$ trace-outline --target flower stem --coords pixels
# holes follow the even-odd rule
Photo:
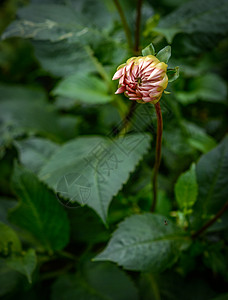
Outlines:
[[[141,17],[141,13],[142,1],[144,0],[138,0],[137,3],[137,14],[136,21],[135,38],[135,43],[134,50],[135,54],[139,54],[140,37],[140,33]]]
[[[124,29],[128,44],[129,48],[132,49],[132,41],[130,29],[129,27],[123,11],[121,6],[119,2],[119,0],[113,0],[115,4],[121,19],[122,24]]]
[[[159,102],[158,101],[155,105],[156,114],[157,116],[157,130],[156,149],[156,154],[154,167],[154,171],[152,179],[153,195],[153,200],[151,208],[151,211],[154,212],[155,210],[156,205],[157,201],[157,180],[158,172],[160,164],[161,159],[162,139],[163,125],[162,114]]]
[[[212,219],[207,222],[204,226],[194,233],[192,234],[192,238],[196,238],[204,232],[217,221],[220,216],[221,218],[221,216],[228,208],[228,200],[225,204]]]

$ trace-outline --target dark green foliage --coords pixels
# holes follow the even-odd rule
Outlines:
[[[227,99],[228,5],[226,0],[180,0],[142,1],[141,22],[139,29],[140,45],[135,44],[135,32],[139,1],[87,0],[7,0],[0,3],[0,186],[0,298],[8,300],[16,299],[89,300],[228,300],[227,277],[228,261],[228,153],[227,120],[228,104]],[[163,129],[162,156],[158,179],[158,199],[154,214],[150,211],[153,193],[151,184],[156,148],[156,114],[153,104],[137,104],[135,109],[124,95],[114,95],[118,84],[112,77],[118,66],[125,62],[130,56],[153,55],[168,65],[169,84],[160,101],[163,117]],[[117,7],[117,1],[123,10],[128,27],[124,29]]]

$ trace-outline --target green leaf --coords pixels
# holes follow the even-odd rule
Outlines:
[[[63,130],[65,117],[60,117],[54,105],[48,104],[46,97],[42,89],[37,89],[15,85],[0,85],[0,109],[1,113],[0,120],[0,128],[1,134],[0,143],[7,144],[17,137],[28,133],[32,134],[37,133],[41,133],[47,136],[63,139],[67,137],[67,133]],[[75,119],[75,123],[71,124],[71,128],[76,125],[77,119]]]
[[[160,33],[164,35],[169,43],[171,43],[175,35],[182,32],[187,33],[209,33],[212,35],[220,34],[225,35],[228,31],[228,25],[226,21],[228,14],[228,4],[226,0],[202,0],[200,1],[196,0],[194,1],[189,1],[181,6],[171,13],[162,19],[155,31]]]
[[[3,257],[13,254],[11,253],[20,253],[22,249],[21,248],[21,243],[15,231],[8,226],[0,222],[0,256],[4,256]]]
[[[195,217],[195,222],[197,222],[198,226],[202,225],[202,218],[204,219],[220,210],[228,198],[228,176],[227,178],[228,170],[228,137],[226,136],[222,142],[215,148],[206,154],[202,156],[196,166],[197,181],[199,188],[198,198],[196,203],[194,207]]]
[[[114,233],[110,241],[104,251],[94,258],[95,261],[102,261],[107,260],[112,261],[125,268],[131,270],[140,271],[151,270],[154,272],[160,272],[171,266],[178,258],[180,248],[181,240],[183,240],[178,229],[169,220],[167,226],[163,221],[167,218],[160,215],[146,213],[142,215],[134,215],[128,218],[119,224],[118,228]]]
[[[19,205],[12,209],[9,214],[10,221],[22,228],[30,232],[41,244],[46,250],[58,250],[63,248],[68,243],[69,237],[69,222],[66,214],[63,208],[61,207],[53,193],[46,188],[35,176],[35,175],[24,169],[16,165],[13,180],[13,187],[17,195],[20,199]]]
[[[29,249],[26,253],[20,256],[17,255],[13,255],[13,256],[7,259],[7,266],[14,270],[15,270],[24,275],[27,277],[29,283],[31,284],[32,282],[32,274],[35,269],[37,263],[36,254],[34,249]]]
[[[106,221],[107,213],[108,208],[113,196],[117,194],[129,177],[130,172],[132,172],[145,153],[148,151],[150,138],[147,134],[132,134],[112,140],[107,138],[88,136],[78,138],[67,143],[60,148],[43,167],[39,174],[40,179],[46,183],[54,190],[64,197],[69,199],[66,205],[70,203],[75,204],[75,203],[85,204],[94,209],[104,222]]]
[[[197,180],[196,182],[195,164],[192,164],[191,168],[186,172],[181,175],[178,179],[176,184],[175,185],[175,194],[177,202],[180,208],[185,210],[187,214],[187,210],[192,207],[197,199],[198,189]]]
[[[212,299],[213,300],[227,300],[228,296],[228,293],[223,293],[225,294],[222,294]]]
[[[175,81],[179,76],[179,67],[175,67],[174,69],[168,69],[167,71],[168,81],[171,82]]]
[[[8,221],[8,213],[9,209],[10,209],[16,205],[17,205],[17,201],[13,199],[9,199],[1,197],[0,200],[1,205],[0,206],[0,222],[1,222],[10,226],[9,222]]]
[[[77,72],[77,73],[62,80],[53,91],[53,95],[68,97],[76,100],[75,102],[79,101],[83,103],[92,104],[104,104],[112,100],[112,95],[108,94],[107,86],[104,81],[93,75],[86,74],[82,74]]]
[[[104,34],[110,29],[110,18],[111,16],[105,4],[101,1],[97,2],[89,1],[78,2],[74,1],[73,3],[69,2],[60,4],[52,3],[32,3],[18,10],[18,19],[9,25],[2,36],[3,39],[16,36],[19,37],[56,42],[62,41],[72,43],[79,42],[82,44],[94,43],[94,41],[106,38],[107,34]]]
[[[5,294],[10,294],[18,288],[20,281],[21,277],[19,273],[15,271],[8,267],[5,259],[0,259],[0,280],[1,284],[0,293],[0,297],[7,295]]]
[[[14,143],[17,148],[19,152],[20,162],[27,168],[31,171],[35,173],[39,173],[38,172],[44,164],[58,148],[58,145],[54,143],[49,140],[43,138],[33,137],[32,137],[27,139],[19,141],[15,141]]]
[[[198,100],[199,100],[216,103],[220,103],[227,104],[227,87],[225,81],[219,76],[215,74],[211,73],[212,74],[207,74],[191,80],[188,87],[188,91],[186,91],[176,92],[176,96],[179,102],[180,102],[184,105],[185,105],[196,102]]]
[[[195,149],[204,153],[206,153],[211,150],[216,146],[216,140],[207,134],[204,129],[196,125],[196,124],[184,121],[183,123],[182,121],[183,126],[185,127],[188,132],[189,136],[187,137],[187,141],[189,145]]]
[[[114,265],[110,263],[105,263],[88,263],[83,269],[83,273],[78,274],[74,275],[65,275],[59,278],[54,284],[52,288],[52,293],[51,300],[63,300],[67,299],[88,300],[127,300],[125,299],[138,300],[137,290],[133,283],[127,275],[121,270]]]
[[[31,38],[39,40],[62,41],[63,40],[76,40],[80,37],[82,37],[87,34],[88,30],[85,29],[82,25],[82,20],[80,20],[80,15],[71,7],[65,5],[51,4],[31,4],[19,10],[18,13],[20,19],[11,23],[2,36],[3,39],[10,37],[20,36],[26,38]]]
[[[68,76],[75,73],[76,71],[79,73],[83,72],[83,73],[91,71],[95,71],[95,67],[92,62],[90,57],[83,46],[76,43],[69,43],[61,41],[60,42],[40,41],[34,40],[36,41],[32,41],[33,47],[34,45],[35,54],[44,69],[50,72],[55,75],[60,76]]]
[[[142,55],[144,56],[151,55],[155,55],[156,51],[155,53],[155,49],[152,43],[149,44],[149,45],[142,50]]]
[[[167,46],[165,47],[159,51],[157,55],[156,54],[157,59],[158,59],[162,62],[166,63],[167,64],[171,56],[171,46]]]

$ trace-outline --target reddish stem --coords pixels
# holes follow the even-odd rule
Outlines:
[[[225,204],[217,214],[210,220],[201,228],[199,230],[192,234],[192,238],[196,238],[204,232],[217,221],[220,216],[228,209],[228,200]]]
[[[163,126],[163,122],[161,108],[159,102],[158,102],[154,105],[155,107],[157,118],[157,130],[156,149],[156,155],[155,160],[154,171],[152,180],[153,194],[153,200],[151,208],[151,211],[154,212],[155,210],[156,205],[157,201],[157,180],[158,172],[160,164],[161,159],[162,139]]]
[[[138,0],[137,3],[137,14],[136,21],[135,38],[135,44],[134,51],[137,56],[139,53],[140,36],[141,17],[141,12],[142,4],[143,0]]]

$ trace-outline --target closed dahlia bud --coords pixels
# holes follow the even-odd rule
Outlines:
[[[127,60],[127,62],[119,66],[117,70],[112,79],[114,80],[119,79],[119,86],[115,94],[124,93],[131,100],[135,100],[140,103],[150,102],[154,104],[158,102],[160,99],[164,90],[167,86],[168,82],[168,78],[166,73],[167,69],[167,64],[159,61],[156,57],[152,55],[145,56],[133,57]]]

